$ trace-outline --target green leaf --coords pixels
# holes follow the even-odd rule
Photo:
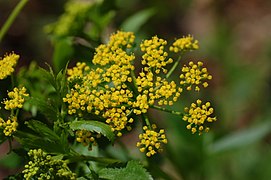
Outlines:
[[[129,161],[126,167],[124,168],[105,168],[99,171],[99,178],[114,180],[128,180],[126,179],[133,180],[151,180],[153,179],[151,176],[142,165],[135,161]]]
[[[121,30],[122,28],[125,32],[126,31],[138,32],[142,25],[146,23],[150,17],[151,17],[156,13],[155,9],[151,8],[147,9],[145,9],[141,11],[138,12],[125,20],[121,26]]]
[[[57,118],[57,112],[58,114],[57,109],[59,107],[54,106],[56,105],[55,103],[51,103],[47,102],[44,100],[32,97],[27,101],[31,106],[36,106],[39,111],[49,119],[52,120],[56,120]]]
[[[47,152],[54,153],[66,153],[68,152],[68,148],[60,142],[58,141],[54,141],[51,139],[46,138],[39,135],[35,135],[33,134],[20,131],[16,131],[14,134],[14,139],[15,137],[16,141],[20,143],[24,148],[35,149],[41,148]]]
[[[69,124],[71,129],[74,130],[87,130],[93,132],[93,131],[99,133],[100,133],[106,137],[112,142],[114,141],[115,136],[110,127],[110,126],[104,123],[96,121],[86,121],[82,120],[80,121],[74,121]]]
[[[63,38],[61,39],[57,39],[59,40],[55,41],[55,47],[53,57],[53,62],[54,68],[56,71],[60,71],[67,63],[70,58],[74,52],[74,49],[72,45],[72,39],[70,38]]]
[[[52,130],[45,124],[39,121],[35,120],[31,120],[27,122],[27,126],[34,131],[40,135],[44,138],[46,138],[53,141],[59,141],[60,143],[60,137]]]
[[[68,63],[67,63],[64,69],[63,69],[57,74],[56,79],[56,89],[60,94],[61,96],[66,95],[68,87],[67,86],[66,71],[67,71]]]
[[[211,153],[218,153],[223,151],[230,150],[235,148],[239,148],[256,142],[260,140],[266,136],[267,134],[271,132],[271,122],[268,121],[264,123],[259,124],[261,125],[254,126],[251,128],[247,129],[227,135],[227,136],[220,139],[215,142],[208,147],[208,151]]]
[[[55,78],[52,68],[48,65],[49,69],[49,71],[44,69],[40,67],[38,71],[42,78],[43,77],[45,79],[56,89],[56,85]]]

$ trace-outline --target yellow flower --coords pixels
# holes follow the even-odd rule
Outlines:
[[[3,129],[3,133],[6,135],[4,136],[11,136],[17,129],[18,124],[17,119],[17,118],[13,116],[11,117],[6,121],[4,121],[1,117],[0,120],[0,127],[4,128]]]
[[[85,64],[87,63],[83,63],[79,62],[77,64],[76,62],[76,67],[71,68],[73,69],[69,69],[67,70],[67,74],[69,77],[68,76],[68,81],[73,81],[71,80],[77,79],[84,78],[82,77],[86,74],[84,73],[90,70],[90,67]]]
[[[137,100],[133,102],[134,113],[137,114],[146,113],[150,106],[154,105],[156,100],[158,101],[158,105],[173,105],[174,102],[176,102],[179,96],[182,89],[177,87],[176,83],[173,81],[170,82],[166,80],[166,79],[159,76],[155,76],[155,74],[150,71],[144,72],[144,71],[140,73],[136,80],[136,84],[138,88],[139,95],[137,95],[136,99]]]
[[[3,104],[5,104],[5,109],[8,110],[18,108],[22,108],[23,106],[24,100],[25,102],[25,97],[30,96],[28,95],[30,94],[26,93],[26,89],[25,87],[19,88],[16,87],[12,90],[14,91],[8,92],[8,98],[9,96],[10,100],[4,100]]]
[[[211,117],[212,113],[213,115],[214,110],[211,106],[210,102],[206,102],[205,104],[202,104],[202,101],[198,99],[196,102],[191,104],[190,108],[186,107],[185,110],[185,115],[183,116],[183,120],[188,122],[189,124],[185,127],[188,129],[194,134],[194,133],[199,132],[199,134],[202,134],[203,131],[208,132],[210,127],[206,126],[206,123],[210,123],[215,121],[217,120],[216,117]]]
[[[158,152],[159,152],[163,151],[162,146],[162,144],[167,144],[167,138],[166,138],[164,130],[162,129],[157,132],[155,130],[157,127],[153,123],[152,128],[153,129],[150,129],[146,126],[143,127],[144,133],[140,134],[139,136],[140,142],[137,142],[137,146],[141,152],[146,152],[146,156],[150,157]]]
[[[198,40],[194,40],[194,38],[190,35],[187,36],[179,39],[178,39],[174,42],[172,46],[171,45],[169,50],[174,52],[177,53],[181,51],[188,51],[195,50],[199,49]]]
[[[85,130],[77,130],[75,134],[76,134],[76,141],[81,143],[85,146],[89,146],[90,151],[92,147],[92,145],[96,146],[97,145],[96,140],[96,138],[100,138],[101,136],[101,134],[95,134],[89,131]]]
[[[143,52],[145,52],[142,57],[142,62],[141,60],[142,65],[146,65],[149,66],[144,68],[146,69],[155,70],[153,71],[157,74],[159,74],[161,70],[165,73],[167,73],[167,69],[165,69],[165,66],[168,64],[172,63],[173,61],[171,58],[167,59],[168,53],[164,51],[165,45],[167,44],[166,40],[158,38],[159,37],[155,36],[151,38],[153,39],[143,41],[140,45],[142,53]]]
[[[30,161],[25,165],[25,169],[21,172],[24,174],[24,179],[28,180],[37,179],[60,179],[67,180],[65,179],[74,180],[76,179],[76,174],[72,172],[69,168],[67,164],[67,161],[52,156],[40,149],[32,149],[34,150],[29,150],[28,155],[30,159]]]
[[[132,53],[130,54],[125,51],[133,46],[135,35],[132,33],[119,31],[115,34],[112,34],[108,43],[100,45],[96,50],[96,53],[92,61],[96,67],[92,69],[84,63],[79,63],[72,69],[68,69],[67,74],[69,75],[68,79],[70,80],[77,79],[76,83],[71,89],[69,93],[63,99],[63,101],[68,103],[68,114],[72,115],[75,114],[81,117],[86,113],[98,115],[104,118],[106,123],[110,125],[112,130],[119,136],[122,135],[121,130],[126,129],[130,130],[128,123],[132,123],[133,119],[127,117],[131,114],[132,110],[125,107],[132,105],[133,91],[128,88],[127,84],[132,83],[132,78],[130,73],[134,70],[133,61],[135,57]]]
[[[4,79],[8,76],[14,72],[14,67],[16,64],[20,56],[16,54],[14,54],[13,52],[8,55],[6,55],[5,54],[4,59],[2,59],[0,57],[0,80]]]
[[[186,88],[187,90],[191,90],[193,85],[195,85],[195,91],[199,91],[200,89],[199,85],[202,85],[205,89],[208,85],[209,84],[205,81],[207,80],[211,80],[212,78],[212,76],[208,74],[207,68],[203,68],[203,63],[199,61],[196,65],[193,61],[189,62],[189,66],[184,65],[184,66],[182,69],[183,74],[180,75],[180,80],[181,78],[180,84],[187,87]]]

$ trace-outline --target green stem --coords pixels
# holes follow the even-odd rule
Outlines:
[[[144,120],[149,129],[152,129],[152,127],[149,120],[147,115],[143,113],[142,112],[142,117]]]
[[[177,60],[174,64],[169,71],[166,76],[166,79],[168,79],[174,71],[178,65],[181,59],[182,55],[181,53]]]
[[[162,111],[177,115],[182,116],[183,116],[183,113],[176,111],[164,108],[165,107],[155,106],[157,105],[153,105],[150,107],[161,111]]]
[[[93,161],[105,164],[121,163],[121,161],[120,160],[108,158],[100,157],[89,156],[79,155],[80,156],[75,156],[70,158],[68,162],[70,163],[74,162],[87,161]]]
[[[29,0],[21,0],[16,6],[13,10],[12,12],[6,21],[3,26],[0,30],[0,43],[1,41],[8,30],[20,12],[25,5],[28,1]]]
[[[6,154],[10,154],[12,151],[12,139],[11,138],[13,137],[9,138],[8,137],[9,147],[9,152]]]

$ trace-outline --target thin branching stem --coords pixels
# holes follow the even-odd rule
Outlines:
[[[182,57],[182,54],[180,54],[177,60],[173,65],[169,71],[166,75],[166,79],[168,79],[172,74],[178,65]]]
[[[10,14],[8,18],[1,29],[0,30],[0,42],[1,42],[4,36],[7,32],[10,27],[18,15],[29,0],[20,0],[20,1],[13,10],[11,14]]]
[[[142,117],[149,129],[152,129],[152,127],[149,120],[147,115],[143,113],[142,112]]]
[[[152,108],[162,111],[166,112],[180,116],[184,116],[182,115],[184,114],[178,111],[176,111],[162,107],[156,105],[152,105],[151,108]]]

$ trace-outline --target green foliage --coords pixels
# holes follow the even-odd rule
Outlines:
[[[6,156],[0,159],[0,166],[3,167],[12,169],[19,168],[22,164],[22,157],[13,152],[10,153]]]
[[[106,28],[111,21],[115,14],[113,10],[103,11],[103,7],[106,2],[102,1],[68,1],[65,5],[65,11],[56,22],[46,26],[45,31],[49,34],[54,45],[53,61],[54,69],[58,71],[64,67],[69,59],[80,56],[80,52],[82,47],[87,48],[84,50],[89,51],[89,48],[94,49],[97,44],[101,43],[101,37]],[[86,53],[89,55],[89,52]]]
[[[115,136],[110,127],[110,126],[104,123],[97,121],[93,121],[82,120],[78,121],[74,121],[69,123],[70,128],[73,130],[87,130],[93,132],[100,133],[106,137],[112,142],[114,141],[115,137]]]
[[[50,120],[53,121],[57,119],[57,110],[55,104],[47,100],[48,101],[38,98],[31,97],[28,101],[29,107],[30,105],[32,109],[36,109],[36,110],[41,112],[44,115]]]
[[[69,153],[69,146],[67,140],[66,141],[67,137],[66,135],[64,138],[58,135],[50,128],[45,124],[39,121],[35,120],[31,120],[27,122],[26,123],[28,128],[32,130],[28,132],[24,131],[17,131],[15,135],[15,139],[23,145],[28,148],[41,148],[45,150],[47,151],[45,152],[62,153]]]
[[[130,161],[126,164],[128,165],[124,168],[105,168],[101,170],[98,172],[99,176],[99,178],[111,180],[124,180],[128,179],[133,180],[151,180],[153,179],[149,173],[144,169],[142,165],[135,161]]]
[[[148,9],[145,9],[141,11],[140,11],[128,18],[122,23],[121,28],[122,29],[125,31],[127,31],[138,32],[141,27],[155,14],[157,10],[156,10],[152,8]]]
[[[209,150],[210,153],[220,153],[224,151],[231,150],[250,145],[250,144],[255,143],[259,141],[269,134],[271,131],[271,124],[268,120],[262,123],[263,124],[253,126],[253,128],[251,128],[243,130],[229,134],[225,137],[219,139],[210,145]]]

